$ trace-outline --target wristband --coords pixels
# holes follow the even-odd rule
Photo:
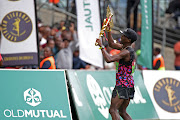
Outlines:
[[[107,31],[107,32],[111,32],[111,29],[110,29],[108,30]]]
[[[105,48],[103,45],[98,49],[102,49],[101,50]]]

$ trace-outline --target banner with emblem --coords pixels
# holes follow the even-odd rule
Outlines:
[[[103,60],[101,51],[98,48],[100,47],[95,46],[96,37],[97,38],[99,37],[100,29],[100,23],[99,4],[99,0],[88,0],[84,1],[82,0],[78,0],[76,1],[77,15],[77,21],[78,25],[77,26],[78,30],[78,34],[80,50],[80,58],[86,62],[101,68],[103,67]]]
[[[38,54],[36,26],[35,7],[35,1],[33,0],[2,0],[0,4],[0,21],[2,25],[2,37],[0,43],[0,53],[1,53],[4,60],[3,65],[6,66],[27,65],[38,65]]]
[[[178,71],[154,71],[144,70],[143,72],[144,82],[150,96],[156,110],[159,117],[159,119],[179,119],[180,117],[180,75],[179,77],[180,72]]]

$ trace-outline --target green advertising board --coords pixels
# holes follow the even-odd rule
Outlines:
[[[111,101],[111,94],[113,89],[115,85],[115,71],[81,71],[83,70],[78,71],[68,70],[67,73],[71,88],[72,94],[73,94],[73,98],[75,102],[75,106],[79,120],[112,120],[112,119],[109,113],[109,108]],[[135,90],[136,90],[134,99],[132,100],[131,101],[129,107],[127,108],[127,112],[131,115],[132,119],[147,119],[158,118],[158,116],[155,110],[147,91],[144,84],[140,71],[136,71],[135,74]]]
[[[65,78],[65,71],[43,70],[0,70],[1,79],[0,82],[0,93],[1,97],[0,102],[0,120],[30,120],[35,119],[42,120],[50,120],[48,119],[57,120],[70,120],[72,119],[70,109],[68,94],[67,90],[67,86]]]
[[[133,119],[157,119],[159,118],[157,113],[151,100],[147,90],[145,86],[144,81],[142,76],[141,71],[136,70],[134,75],[135,87],[135,95],[133,100],[131,100],[130,105],[127,109],[128,113],[132,116]]]

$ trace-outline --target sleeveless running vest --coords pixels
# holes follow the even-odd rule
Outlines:
[[[130,61],[126,62],[125,63],[124,59],[120,59],[119,62],[118,70],[116,74],[116,86],[126,87],[129,88],[134,87],[134,82],[133,75],[132,75],[134,71],[135,67],[132,66],[135,65],[135,53],[133,48],[131,47],[127,47],[126,50],[128,50],[130,53]]]

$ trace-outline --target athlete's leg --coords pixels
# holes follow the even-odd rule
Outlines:
[[[125,99],[119,109],[119,113],[121,117],[125,120],[132,120],[132,119],[126,111],[127,106],[129,105],[130,99],[126,100]]]
[[[115,98],[111,98],[111,103],[109,111],[110,115],[111,113],[112,120],[120,120],[120,116],[119,115],[118,110],[124,101],[124,99],[119,99],[118,95],[117,94]]]

